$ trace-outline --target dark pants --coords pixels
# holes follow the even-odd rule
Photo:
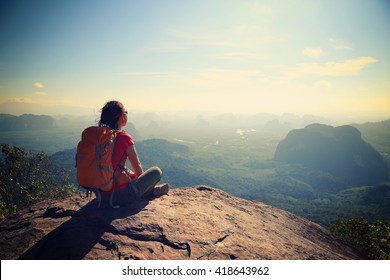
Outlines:
[[[142,174],[134,181],[128,183],[126,187],[114,193],[113,200],[113,205],[122,205],[130,203],[140,198],[146,197],[152,193],[155,186],[161,179],[162,175],[162,170],[158,167],[154,166],[147,170]],[[109,200],[110,194],[105,194],[102,198],[104,202]]]

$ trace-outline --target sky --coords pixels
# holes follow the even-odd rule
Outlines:
[[[149,0],[141,1],[129,0],[101,1],[72,0],[62,1],[38,0],[2,0],[0,6],[0,103],[10,110],[18,103],[30,106],[43,105],[42,111],[50,107],[62,112],[72,107],[81,112],[100,109],[108,100],[121,100],[129,111],[150,111],[171,112],[176,111],[251,114],[262,112],[345,116],[349,117],[390,118],[390,1],[370,0],[284,0],[196,0]]]

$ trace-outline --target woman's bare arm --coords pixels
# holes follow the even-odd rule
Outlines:
[[[141,175],[143,173],[143,169],[137,153],[135,147],[135,145],[131,145],[126,151],[127,154],[134,172],[137,176],[137,177]]]

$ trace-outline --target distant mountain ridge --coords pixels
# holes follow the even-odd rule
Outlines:
[[[41,115],[25,114],[20,116],[16,116],[8,114],[0,114],[0,130],[3,131],[25,130],[42,129],[53,129],[56,125],[56,121],[53,117],[46,115]]]
[[[375,149],[379,151],[382,155],[388,162],[390,165],[390,152],[388,148],[389,141],[390,135],[390,119],[385,120],[378,122],[371,122],[360,124],[350,124],[356,128],[363,133],[362,134],[363,139],[375,147]]]
[[[275,154],[275,160],[286,163],[293,164],[298,164],[314,170],[326,172],[343,180],[346,184],[355,185],[371,185],[380,183],[388,180],[388,173],[386,163],[379,153],[369,144],[362,139],[360,131],[353,127],[348,125],[336,127],[320,124],[312,124],[302,129],[298,129],[290,131],[284,140],[281,141],[277,147]]]

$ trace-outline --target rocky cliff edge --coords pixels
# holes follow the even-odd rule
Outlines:
[[[170,194],[157,199],[141,201],[118,209],[103,208],[97,209],[95,201],[77,196],[55,201],[41,202],[0,222],[0,251],[1,259],[217,259],[300,259],[361,259],[356,252],[319,225],[290,213],[255,201],[251,201],[231,196],[220,190],[206,186],[196,186],[170,190]]]

